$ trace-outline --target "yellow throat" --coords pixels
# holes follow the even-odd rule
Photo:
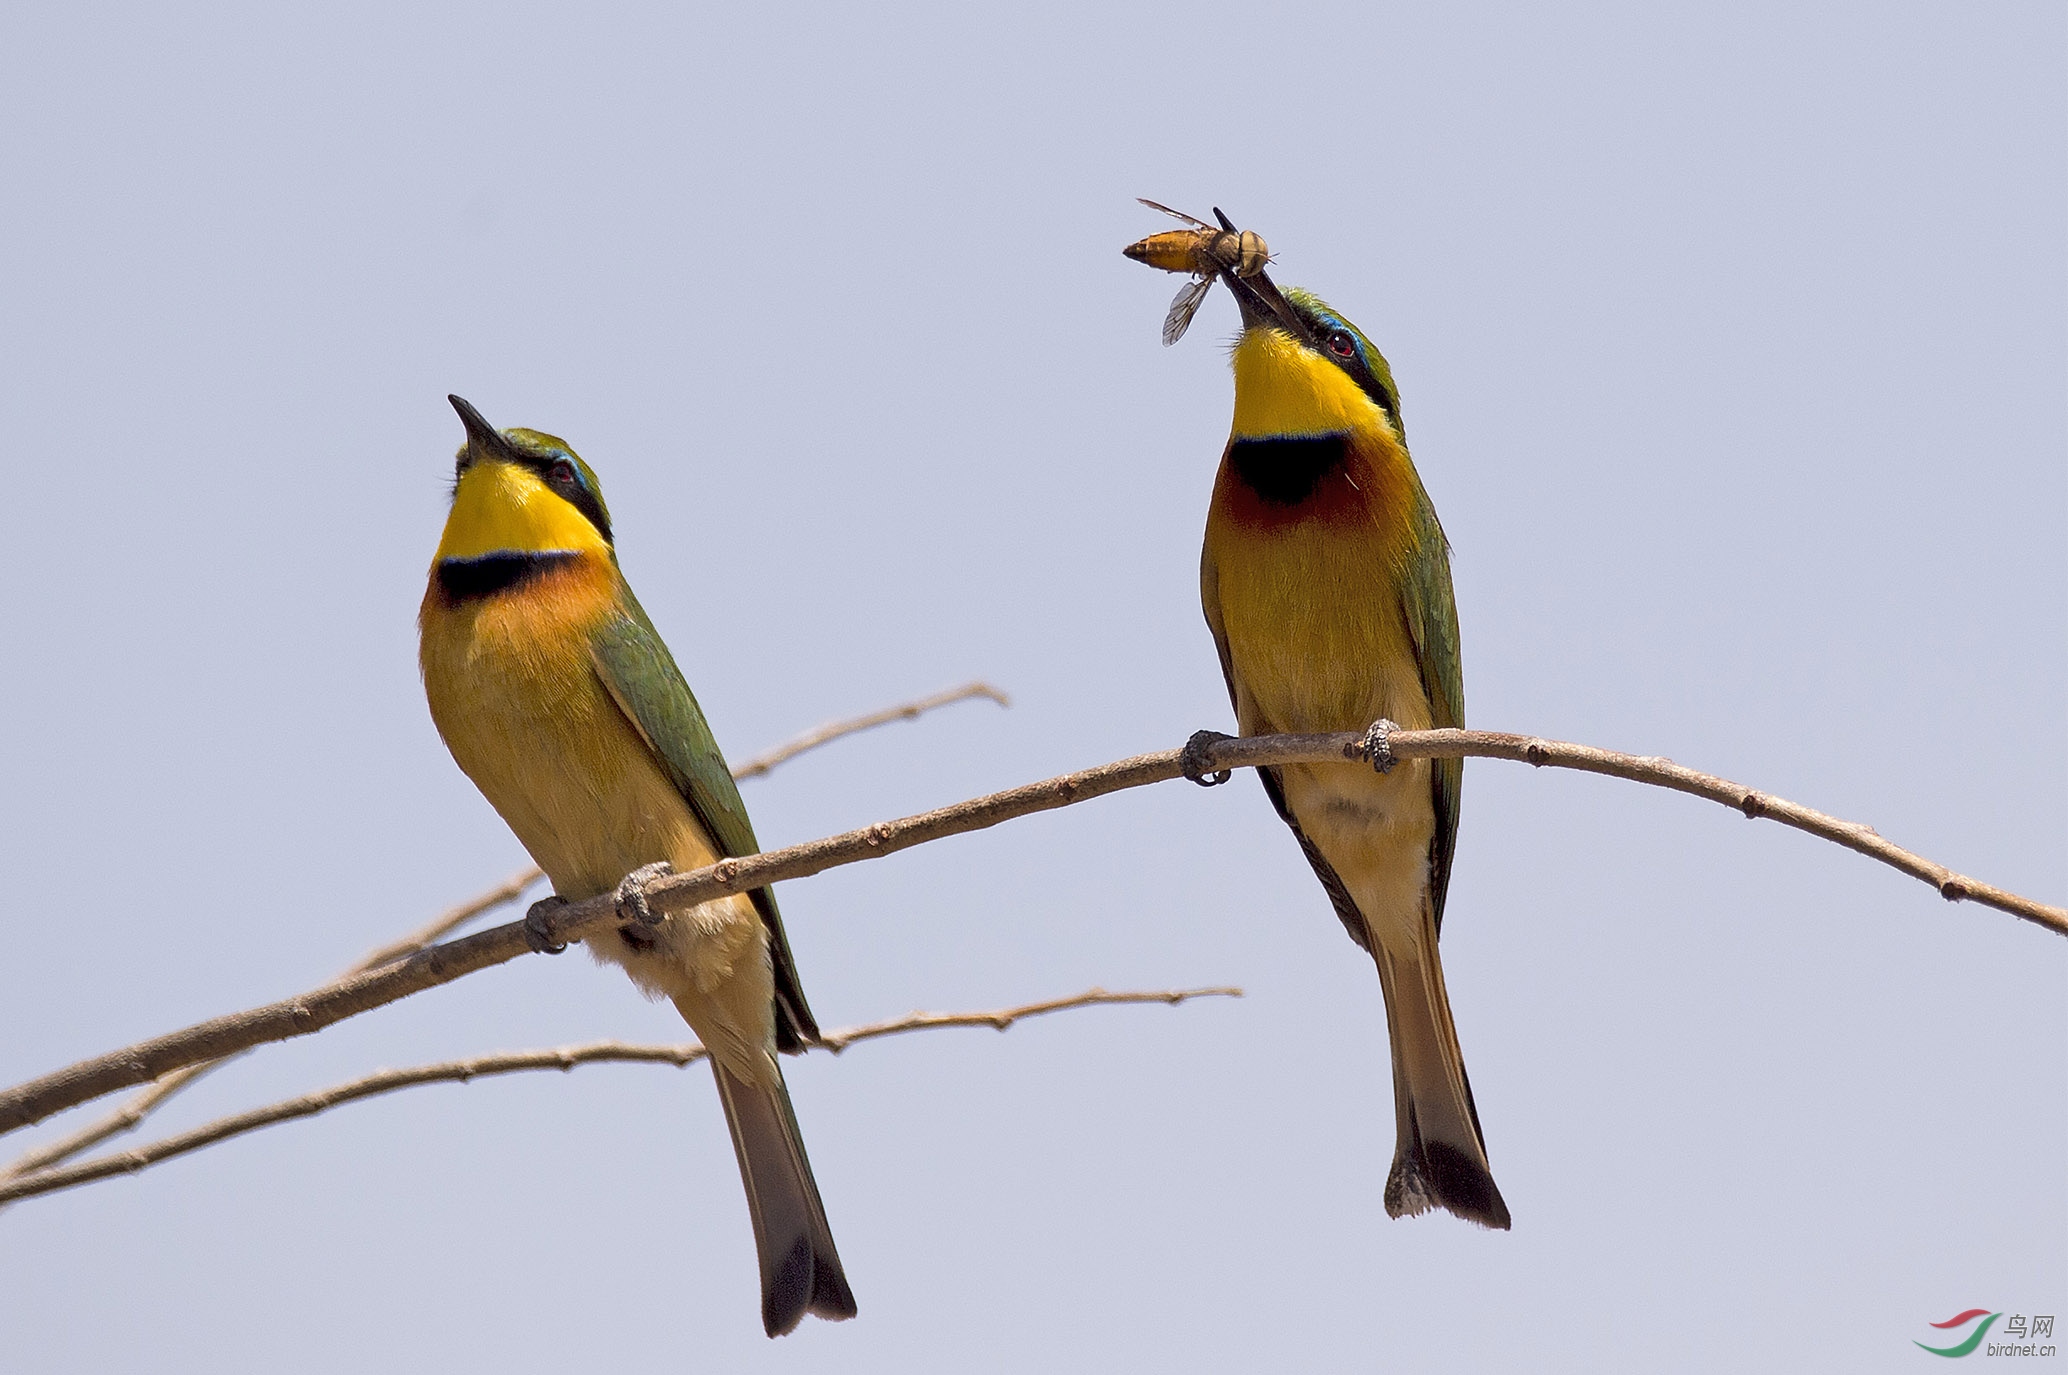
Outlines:
[[[536,473],[521,465],[484,459],[471,464],[461,476],[436,555],[438,561],[472,559],[499,552],[608,551],[609,545],[583,512],[552,491]]]
[[[1392,436],[1393,430],[1384,413],[1346,372],[1277,328],[1257,327],[1246,330],[1233,351],[1232,364],[1235,376],[1235,404],[1232,432],[1236,438],[1296,436],[1380,431]]]

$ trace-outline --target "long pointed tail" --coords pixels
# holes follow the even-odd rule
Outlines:
[[[733,1076],[714,1059],[713,1067],[748,1198],[761,1273],[764,1328],[771,1338],[792,1331],[807,1312],[833,1321],[854,1317],[858,1309],[843,1272],[779,1067],[772,1087],[758,1087]]]
[[[1384,1194],[1386,1210],[1393,1217],[1423,1213],[1433,1206],[1488,1227],[1505,1230],[1510,1227],[1510,1214],[1492,1177],[1451,1014],[1432,922],[1424,918],[1420,942],[1377,940],[1375,954],[1387,1007],[1396,1103],[1397,1146]]]

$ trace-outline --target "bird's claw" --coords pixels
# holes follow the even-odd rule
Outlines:
[[[1194,733],[1183,748],[1180,760],[1182,776],[1204,788],[1227,783],[1232,776],[1232,770],[1227,768],[1213,769],[1208,761],[1207,752],[1214,744],[1235,738],[1226,734],[1210,730],[1201,730]]]
[[[554,940],[551,934],[549,919],[552,913],[569,905],[565,898],[554,895],[539,900],[530,906],[523,921],[524,933],[527,945],[533,953],[553,955],[565,952],[567,943]]]
[[[614,896],[617,914],[622,922],[635,923],[647,928],[658,926],[665,916],[653,912],[644,891],[646,885],[654,880],[668,876],[674,872],[669,861],[660,861],[642,866],[624,877],[616,888]]]
[[[1362,748],[1364,756],[1379,774],[1387,774],[1399,762],[1393,754],[1390,744],[1390,734],[1401,727],[1389,719],[1381,718],[1369,727]]]

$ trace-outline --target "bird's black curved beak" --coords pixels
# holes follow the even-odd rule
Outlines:
[[[1282,329],[1304,344],[1319,349],[1319,342],[1286,301],[1264,270],[1260,269],[1246,278],[1224,268],[1219,274],[1238,304],[1245,331],[1265,325]],[[1213,212],[1222,229],[1231,234],[1239,231],[1217,205]]]
[[[1306,325],[1294,311],[1263,269],[1245,278],[1225,269],[1219,274],[1238,304],[1245,331],[1260,327],[1275,327],[1283,330],[1302,343],[1319,350],[1320,345]]]
[[[471,403],[456,395],[448,394],[448,400],[458,414],[466,430],[467,444],[460,457],[459,470],[463,472],[475,462],[484,460],[515,461],[507,440],[480,413]]]

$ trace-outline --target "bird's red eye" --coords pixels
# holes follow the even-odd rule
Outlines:
[[[557,483],[564,485],[573,485],[576,480],[576,471],[572,463],[565,459],[559,459],[554,462],[550,470],[551,478]]]
[[[1347,331],[1339,329],[1330,332],[1326,341],[1330,352],[1339,358],[1348,359],[1355,355],[1355,344],[1353,338]]]

